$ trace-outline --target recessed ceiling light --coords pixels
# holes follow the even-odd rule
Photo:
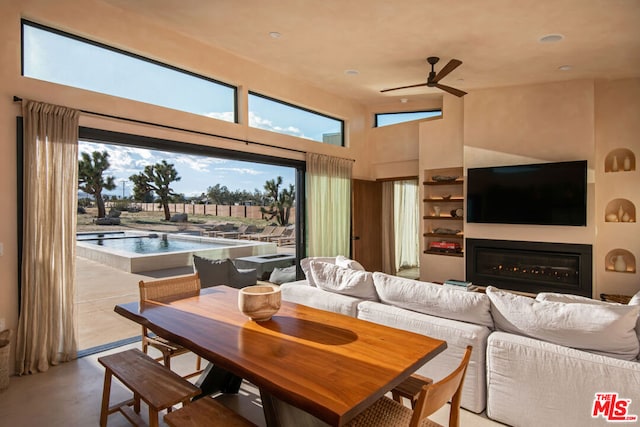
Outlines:
[[[273,31],[268,33],[271,38],[277,39],[281,37],[282,35],[282,34],[278,32]]]
[[[406,98],[401,98],[400,101],[402,103],[407,103],[408,101],[408,99]]]
[[[344,74],[352,76],[358,75],[359,73],[359,71],[355,69],[348,69],[344,71]]]
[[[572,69],[572,66],[570,65],[563,65],[558,68],[558,69],[562,71],[568,71]]]
[[[564,36],[561,34],[550,34],[548,35],[542,36],[539,40],[540,43],[553,43],[558,42],[564,39]]]

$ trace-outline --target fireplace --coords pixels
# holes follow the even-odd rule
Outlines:
[[[466,280],[482,286],[494,286],[500,288],[531,293],[546,292],[568,293],[590,297],[592,296],[592,245],[501,240],[473,239],[468,238],[465,243],[466,269]]]

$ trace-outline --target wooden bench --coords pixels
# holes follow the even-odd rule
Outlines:
[[[183,407],[189,403],[191,399],[200,393],[200,389],[174,372],[158,363],[138,349],[132,349],[98,358],[99,362],[105,367],[105,372],[100,421],[100,426],[106,426],[108,416],[113,413],[120,412],[134,425],[146,425],[139,414],[141,400],[147,404],[149,413],[149,426],[157,427],[159,422],[157,413],[181,402]],[[133,398],[109,406],[112,376],[114,376],[133,392]],[[133,410],[129,407],[133,406]]]
[[[210,397],[204,397],[178,410],[172,412],[165,415],[164,420],[170,427],[197,427],[201,426],[216,427],[256,427],[256,425]]]

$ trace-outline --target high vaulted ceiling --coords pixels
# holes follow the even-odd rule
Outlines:
[[[425,60],[429,56],[441,57],[436,73],[453,57],[464,62],[440,83],[470,92],[475,89],[577,79],[639,77],[640,73],[640,0],[288,0],[103,0],[112,5],[153,20],[180,33],[223,49],[297,79],[306,80],[317,87],[369,104],[405,98],[410,99],[443,93],[437,89],[425,87],[380,93],[382,89],[426,82],[430,67]],[[561,34],[564,38],[556,43],[542,43],[538,39],[549,34]],[[345,70],[358,70],[358,75],[345,74]],[[271,32],[279,32],[280,38],[270,37]],[[571,70],[561,71],[560,66],[569,66]]]

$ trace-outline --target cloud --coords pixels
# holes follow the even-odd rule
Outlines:
[[[279,133],[287,134],[298,137],[308,139],[312,139],[304,135],[305,134],[298,128],[293,126],[281,127],[283,126],[274,125],[272,121],[258,116],[254,112],[249,112],[249,126]]]
[[[249,168],[235,168],[231,167],[227,168],[218,168],[220,167],[214,169],[217,171],[228,172],[238,173],[243,175],[245,174],[252,175],[260,175],[264,174],[264,172]]]

